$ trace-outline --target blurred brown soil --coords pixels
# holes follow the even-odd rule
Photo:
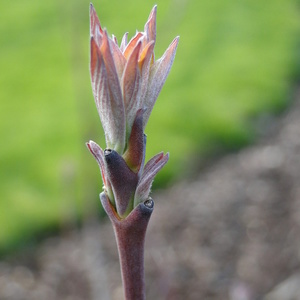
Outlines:
[[[300,96],[298,92],[298,99],[276,120],[262,119],[263,134],[257,143],[236,153],[230,154],[213,162],[194,179],[180,182],[171,188],[154,194],[155,208],[147,234],[145,258],[147,299],[190,300],[295,300],[300,299]],[[59,236],[46,239],[36,248],[0,262],[0,300],[7,300],[90,300],[119,300],[123,298],[116,246],[111,225],[107,219],[103,223],[92,222],[79,231],[72,230]]]

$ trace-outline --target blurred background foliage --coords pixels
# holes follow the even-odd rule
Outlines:
[[[0,252],[5,252],[28,241],[34,241],[45,232],[79,224],[83,220],[101,212],[98,196],[102,185],[97,165],[85,147],[85,142],[92,138],[104,147],[103,133],[92,95],[89,76],[89,1],[83,0],[65,1],[49,1],[17,0],[12,2],[4,1],[0,2],[0,108],[1,136],[0,161]],[[160,57],[175,36],[180,35],[179,47],[173,68],[154,109],[146,129],[148,137],[147,158],[162,150],[170,152],[170,161],[156,179],[156,186],[164,187],[185,176],[191,176],[207,158],[227,150],[235,150],[251,142],[255,134],[255,124],[269,115],[282,111],[292,97],[293,86],[298,78],[299,64],[299,12],[298,1],[288,0],[263,1],[259,0],[178,0],[136,1],[99,0],[94,4],[103,26],[116,35],[119,41],[126,30],[132,37],[137,29],[141,31],[154,4],[158,3],[156,58]]]

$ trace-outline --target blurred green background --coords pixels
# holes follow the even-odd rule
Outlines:
[[[101,211],[98,196],[102,185],[97,165],[85,147],[85,142],[92,138],[104,147],[103,133],[92,95],[89,76],[89,1],[82,0],[66,1],[48,1],[18,0],[11,2],[3,0],[0,4],[0,118],[1,122],[0,173],[0,253],[29,242],[46,232],[76,225],[82,220]],[[100,0],[94,3],[102,25],[120,40],[124,32],[128,30],[130,36],[134,35],[136,29],[142,31],[153,4],[158,3],[156,58],[160,57],[176,35],[181,35],[176,59],[168,79],[159,97],[146,129],[148,137],[147,158],[162,150],[170,152],[170,161],[156,179],[156,186],[163,187],[185,176],[191,176],[206,158],[222,151],[238,149],[252,141],[255,131],[253,125],[259,117],[282,111],[290,101],[299,70],[299,14],[298,1],[288,0],[263,1],[259,0],[177,0],[137,1]]]

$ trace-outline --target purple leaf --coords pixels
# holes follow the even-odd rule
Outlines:
[[[141,42],[138,42],[136,46],[133,50],[127,61],[124,72],[122,81],[123,95],[125,107],[127,123],[126,125],[129,130],[129,133],[135,118],[136,113],[140,106],[140,94],[141,80],[141,76],[138,64],[139,53],[141,48]]]
[[[107,184],[106,179],[105,170],[105,166],[104,153],[100,146],[96,143],[92,141],[88,141],[90,142],[86,143],[87,146],[92,155],[94,156],[100,168],[101,173],[103,182],[105,186]]]
[[[107,176],[111,182],[114,198],[116,204],[116,208],[118,213],[121,217],[133,209],[133,199],[137,184],[138,180],[138,176],[128,167],[124,159],[114,150],[107,149],[104,151],[105,167],[106,165]]]
[[[139,182],[136,190],[134,202],[134,206],[135,206],[139,203],[146,200],[149,196],[151,188],[154,178],[156,175],[167,162],[169,158],[169,154],[163,155],[162,151],[161,153],[160,153],[156,155],[148,161],[144,169],[143,173]]]
[[[123,36],[122,39],[120,47],[120,49],[123,53],[127,45],[128,33],[127,31]]]
[[[137,44],[139,40],[143,37],[144,37],[144,33],[140,32],[137,32],[135,36],[130,40],[126,47],[124,51],[124,56],[127,60],[128,58]]]
[[[143,104],[147,107],[147,111],[145,112],[144,119],[144,128],[147,123],[151,112],[158,96],[169,73],[174,60],[177,47],[178,43],[179,37],[176,37],[165,52],[163,56],[152,65],[150,71],[148,87],[146,96]]]
[[[95,39],[98,46],[100,46],[102,37],[103,31],[101,27],[99,19],[95,10],[92,4],[90,4],[90,36],[95,38],[93,39]]]
[[[154,59],[154,53],[153,53],[155,42],[151,41],[143,48],[139,57],[139,66],[141,74],[141,95],[144,99],[147,91],[148,85],[149,72],[151,63],[153,63]],[[145,101],[143,100],[145,99],[141,100],[141,101]]]
[[[140,108],[136,114],[136,115],[132,128],[129,140],[127,149],[123,156],[124,159],[129,167],[136,173],[138,173],[144,161],[145,151],[144,139],[143,126],[143,114],[144,110]]]
[[[145,25],[144,30],[146,34],[147,40],[147,42],[154,41],[155,43],[156,39],[156,21],[157,5],[155,5],[150,13],[149,17]]]

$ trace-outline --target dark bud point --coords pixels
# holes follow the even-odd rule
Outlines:
[[[111,154],[112,150],[110,149],[105,149],[104,152],[105,157],[106,156],[110,154]]]
[[[150,196],[145,202],[144,200],[144,205],[147,207],[152,209],[154,206],[154,202]]]

